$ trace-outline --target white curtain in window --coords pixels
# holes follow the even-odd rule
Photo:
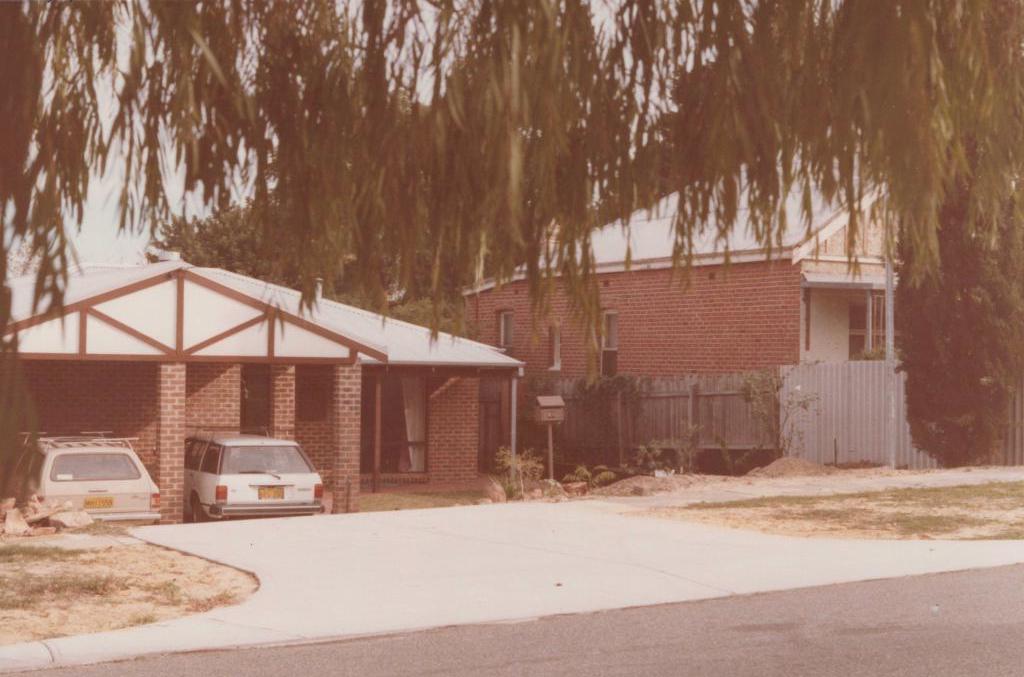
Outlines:
[[[402,384],[404,408],[408,446],[408,472],[425,472],[425,444],[412,444],[425,442],[426,434],[426,409],[424,381],[421,377],[402,377]]]

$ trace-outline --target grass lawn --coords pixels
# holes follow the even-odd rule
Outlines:
[[[239,601],[256,589],[256,581],[248,574],[198,558],[150,545],[138,544],[97,548],[73,549],[44,545],[14,544],[0,543],[0,645],[69,635],[118,629],[176,617]]]
[[[689,506],[654,510],[651,514],[659,516],[790,535],[864,538],[985,539],[1024,539],[1024,481],[963,486],[892,490],[830,496],[776,496],[732,502],[694,504]]]
[[[413,491],[387,491],[374,494],[369,492],[361,494],[359,498],[359,508],[361,512],[432,508],[447,507],[459,505],[475,505],[484,497],[480,491],[441,491],[437,492]]]

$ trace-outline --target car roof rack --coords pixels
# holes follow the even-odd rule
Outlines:
[[[44,452],[51,449],[81,447],[121,447],[134,451],[132,443],[138,441],[139,437],[111,437],[92,434],[66,435],[42,435],[37,437],[27,433],[22,433],[25,437],[25,445],[34,442],[37,449]]]

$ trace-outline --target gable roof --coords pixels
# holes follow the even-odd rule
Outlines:
[[[443,333],[432,339],[429,329],[321,298],[312,309],[302,308],[300,292],[216,268],[199,268],[182,261],[165,261],[141,266],[109,266],[83,265],[70,275],[64,293],[63,315],[56,316],[31,309],[35,280],[28,276],[7,281],[12,293],[12,323],[8,332],[34,333],[32,347],[23,352],[43,360],[51,354],[67,359],[108,355],[110,360],[128,356],[150,359],[197,359],[231,361],[245,337],[245,350],[237,355],[275,360],[274,341],[277,334],[280,362],[301,361],[307,353],[315,359],[343,360],[371,364],[497,368],[518,368],[522,363],[484,344]],[[204,328],[202,323],[225,311],[236,314],[235,319],[225,318],[218,328]],[[86,329],[79,326],[89,326],[89,336],[105,344],[98,354],[86,346]],[[182,326],[189,327],[189,321],[202,332],[182,339]],[[180,321],[173,318],[179,304],[182,308]],[[296,348],[295,340],[307,342],[305,347]],[[233,350],[224,347],[230,339]],[[179,285],[176,302],[174,284]]]
[[[709,265],[723,262],[727,258],[732,261],[764,260],[768,258],[792,258],[796,261],[808,255],[815,243],[826,239],[848,222],[848,212],[816,193],[812,194],[810,224],[805,219],[802,196],[795,192],[790,194],[783,207],[786,214],[786,227],[779,235],[770,251],[760,244],[749,219],[749,210],[744,204],[739,208],[736,224],[724,237],[720,237],[713,221],[694,232],[693,265]],[[652,207],[635,211],[628,219],[615,221],[598,228],[591,236],[591,249],[598,273],[626,270],[627,251],[630,258],[630,270],[641,270],[671,267],[674,242],[674,220],[677,210],[678,194],[674,193],[661,199]],[[469,294],[493,288],[497,283],[492,277],[463,292]],[[512,279],[523,279],[525,268],[520,268]],[[865,196],[865,202],[873,198]]]

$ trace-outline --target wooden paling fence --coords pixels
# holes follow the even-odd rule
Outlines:
[[[771,447],[742,393],[743,374],[691,375],[646,378],[639,381],[639,394],[633,411],[623,402],[613,403],[609,410],[588,411],[588,403],[577,395],[577,380],[563,380],[556,382],[554,390],[566,400],[566,420],[560,427],[561,446],[605,463],[617,463],[638,447],[654,444],[685,446],[685,440],[694,439],[696,448],[737,451]]]

